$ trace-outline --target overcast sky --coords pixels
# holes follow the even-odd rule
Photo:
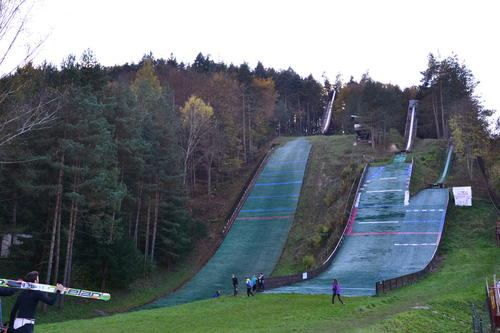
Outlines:
[[[497,1],[454,1],[432,0],[415,1],[365,0],[324,1],[314,0],[262,0],[240,1],[204,0],[138,1],[116,0],[41,0],[32,10],[31,30],[35,33],[51,33],[36,59],[39,63],[43,58],[58,65],[69,53],[78,55],[87,48],[92,48],[101,64],[110,65],[139,61],[142,55],[150,51],[157,57],[168,58],[171,52],[180,60],[191,64],[198,52],[210,55],[214,60],[237,64],[247,62],[253,68],[259,59],[267,67],[285,69],[290,66],[304,77],[311,73],[321,81],[323,72],[331,81],[340,72],[347,81],[351,75],[358,79],[367,70],[373,79],[406,87],[418,84],[421,77],[420,72],[426,68],[427,55],[432,52],[443,57],[456,53],[472,71],[480,84],[477,90],[487,108],[500,110],[500,95],[497,82],[500,75],[499,59],[500,21],[498,17],[500,5]]]

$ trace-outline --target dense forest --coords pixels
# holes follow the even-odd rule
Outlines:
[[[23,244],[13,244],[1,260],[3,265],[25,271],[35,267],[43,273],[45,283],[60,281],[66,284],[77,281],[104,289],[125,287],[129,282],[158,265],[168,267],[182,259],[205,234],[206,222],[193,216],[188,208],[188,202],[203,194],[208,200],[218,192],[218,184],[231,181],[256,158],[259,150],[278,135],[299,136],[317,134],[329,93],[335,89],[337,93],[334,109],[333,134],[353,133],[352,113],[358,115],[371,130],[374,149],[384,149],[403,134],[408,99],[420,99],[418,136],[446,139],[452,137],[471,174],[474,168],[474,157],[481,155],[485,157],[493,179],[500,188],[498,140],[487,128],[487,116],[492,112],[484,109],[474,93],[476,82],[471,72],[454,56],[442,59],[429,55],[429,65],[422,73],[421,86],[404,89],[372,80],[367,73],[358,82],[353,78],[344,83],[338,76],[333,84],[326,80],[320,83],[311,75],[303,78],[292,69],[282,70],[267,68],[260,62],[252,69],[245,63],[238,65],[218,63],[200,53],[191,64],[180,63],[173,55],[168,59],[158,59],[149,53],[139,63],[110,67],[101,66],[89,49],[78,59],[69,55],[59,67],[46,63],[36,67],[31,62],[0,80],[0,201],[0,235],[8,240],[19,239]]]
[[[195,221],[186,206],[187,201],[201,194],[210,196],[216,194],[218,183],[230,181],[253,160],[258,149],[277,135],[300,135],[314,132],[320,120],[324,101],[323,86],[311,77],[302,78],[291,69],[280,71],[265,68],[259,63],[253,71],[246,63],[239,66],[217,63],[199,53],[192,64],[178,63],[174,57],[166,60],[147,55],[139,63],[107,68],[100,65],[91,51],[86,51],[79,60],[70,55],[58,68],[49,63],[36,67],[29,63],[1,80],[2,100],[0,106],[2,114],[0,179],[2,207],[0,213],[0,227],[7,240],[20,239],[23,244],[12,246],[2,259],[4,267],[14,263],[19,271],[35,268],[43,272],[45,282],[61,281],[68,284],[76,279],[90,285],[121,287],[154,265],[169,266],[189,251],[196,240],[204,235],[204,221]]]

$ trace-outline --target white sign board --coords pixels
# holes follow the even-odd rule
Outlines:
[[[303,272],[302,275],[302,279],[305,280],[308,278],[308,273],[307,272]]]
[[[456,206],[472,206],[472,190],[470,186],[466,186],[468,187],[454,187],[452,188]]]

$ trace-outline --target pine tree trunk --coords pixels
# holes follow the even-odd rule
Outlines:
[[[160,197],[159,186],[158,175],[157,178],[156,183],[155,202],[154,212],[153,227],[152,241],[151,248],[151,254],[150,261],[154,263],[154,255],[156,242],[157,230],[159,211]]]
[[[243,90],[243,101],[242,118],[243,122],[242,126],[243,130],[243,159],[246,164],[247,161],[247,153],[246,134],[246,117],[245,106],[246,108],[245,101],[245,93]]]
[[[60,258],[60,253],[61,233],[61,226],[62,206],[62,202],[61,204],[58,215],[57,226],[56,243],[55,250],[55,262],[54,267],[53,282],[54,284],[58,283],[59,274]]]
[[[448,138],[448,131],[445,119],[445,115],[443,98],[442,87],[442,82],[440,82],[440,96],[441,110],[441,114],[442,128],[443,138],[446,139]]]
[[[63,285],[68,286],[69,284],[69,269],[71,252],[72,242],[72,235],[73,223],[75,208],[75,203],[76,203],[74,199],[72,199],[70,211],[70,216],[69,220],[68,233],[67,241],[65,262],[64,266]],[[62,309],[64,301],[64,297],[60,297],[58,306]]]
[[[211,168],[213,159],[212,153],[211,155],[208,159],[207,164],[207,173],[208,177],[207,182],[207,188],[208,200],[212,199],[211,198],[212,177],[212,172],[211,174],[212,166]]]
[[[114,210],[112,214],[112,218],[110,227],[109,240],[108,238],[110,245],[113,241],[114,237],[114,227],[116,216],[116,211]]]
[[[73,227],[71,231],[71,236],[70,253],[69,258],[68,273],[67,282],[68,286],[71,282],[73,255],[74,243],[76,231],[76,227],[78,219],[78,214],[79,210],[78,206],[78,202],[75,202],[75,207],[73,219]]]
[[[12,221],[11,219],[12,224],[11,243],[11,248],[14,248],[16,239],[17,219],[17,209],[18,203],[17,198],[17,194],[15,194],[14,197],[14,201],[12,209]]]
[[[184,159],[184,173],[183,184],[187,189],[187,184],[188,170],[190,153],[190,149],[189,144],[188,147],[187,146],[186,151]]]
[[[100,290],[105,290],[106,284],[106,279],[108,272],[109,268],[109,264],[107,258],[105,258],[103,263],[102,264],[102,270],[101,285]]]
[[[73,199],[71,203],[70,214],[68,230],[68,236],[66,250],[65,267],[64,271],[63,284],[66,285],[68,284],[68,278],[69,268],[71,249],[71,237],[73,226],[74,217],[75,211],[75,205],[76,203],[74,199]]]
[[[253,156],[252,136],[251,119],[251,112],[249,112],[248,115],[248,159],[252,160]]]
[[[50,247],[47,267],[46,284],[50,284],[50,279],[52,274],[52,270],[54,253],[55,241],[57,229],[57,225],[59,216],[59,212],[61,209],[62,200],[63,180],[64,172],[63,168],[65,155],[62,153],[60,161],[60,167],[59,171],[57,188],[56,197],[56,203],[55,207],[52,227]]]
[[[143,183],[144,182],[140,181],[139,186],[138,200],[137,207],[137,211],[135,223],[134,236],[134,243],[136,248],[138,248],[138,233],[139,223],[141,211],[142,199]]]
[[[128,234],[131,239],[132,236],[132,220],[130,214],[127,214],[126,218],[128,223]]]
[[[375,141],[375,130],[372,126],[371,131],[371,141],[372,149],[375,151],[376,146]]]
[[[436,135],[439,140],[441,137],[441,135],[439,125],[438,112],[437,101],[437,97],[436,97],[433,92],[432,97],[432,108],[434,116],[436,131]]]
[[[150,194],[148,200],[147,213],[146,222],[145,241],[144,260],[144,264],[146,265],[148,257],[149,249],[149,244],[150,224],[150,219],[151,211],[152,199]]]
[[[196,180],[197,182],[196,175],[196,166],[195,164],[196,152],[193,153],[193,157],[191,160],[192,179],[192,184],[191,189],[192,193],[195,193],[196,185]]]
[[[64,273],[63,284],[66,285],[70,284],[71,272],[72,255],[73,249],[74,239],[76,227],[77,214],[78,208],[78,204],[75,198],[73,198],[71,203],[69,223],[68,230],[68,236],[66,250],[65,266]],[[77,170],[73,178],[73,192],[76,193],[78,189],[78,181],[79,173]]]

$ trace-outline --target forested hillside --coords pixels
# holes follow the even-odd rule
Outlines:
[[[179,63],[172,57],[167,60],[146,56],[138,63],[108,68],[101,66],[91,51],[86,51],[79,60],[69,55],[59,68],[47,63],[37,67],[29,64],[0,80],[2,125],[0,129],[0,194],[3,204],[0,211],[0,233],[8,245],[14,238],[20,241],[5,248],[2,259],[2,272],[17,274],[37,268],[47,282],[80,283],[101,288],[122,287],[155,265],[169,266],[183,258],[206,233],[206,211],[193,211],[191,202],[209,201],[219,194],[219,188],[239,177],[255,159],[260,148],[277,135],[299,135],[314,132],[322,113],[324,89],[312,76],[303,79],[291,69],[280,71],[265,69],[261,63],[253,71],[246,63],[238,66],[215,63],[200,53],[191,65]]]
[[[184,258],[207,233],[212,200],[223,196],[227,185],[249,172],[250,167],[273,138],[280,135],[311,135],[317,133],[329,93],[336,88],[339,97],[335,100],[333,133],[353,133],[352,113],[358,115],[373,134],[372,147],[376,151],[385,149],[390,143],[397,143],[403,133],[408,99],[420,98],[419,133],[420,137],[452,137],[472,176],[475,156],[484,155],[493,182],[499,185],[498,138],[486,130],[488,113],[474,94],[476,82],[470,71],[455,56],[440,60],[431,55],[420,86],[405,89],[373,80],[366,73],[358,83],[353,77],[345,84],[338,76],[335,83],[319,82],[311,76],[303,78],[292,69],[280,70],[265,68],[261,62],[252,70],[246,63],[238,65],[218,63],[200,53],[191,64],[179,63],[174,56],[160,60],[148,54],[138,63],[111,67],[101,66],[91,51],[87,51],[78,59],[69,55],[59,67],[48,64],[37,66],[28,64],[0,80],[1,99],[0,152],[0,235],[8,245],[15,239],[19,241],[2,249],[2,273],[18,274],[35,268],[42,272],[44,282],[80,283],[91,288],[124,288],[133,280],[159,266],[170,268]],[[231,197],[226,209],[217,210],[217,220],[223,220],[236,197]]]

